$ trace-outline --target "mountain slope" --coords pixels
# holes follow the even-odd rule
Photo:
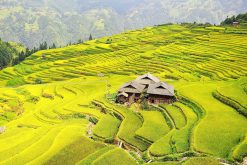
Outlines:
[[[20,57],[19,53],[23,51],[24,53],[25,49],[21,44],[10,42],[3,42],[0,38],[0,70],[4,68],[5,67],[13,65],[14,63],[16,64]]]
[[[244,65],[246,58],[244,52],[246,43],[245,39],[246,31],[245,27],[241,28],[207,27],[187,24],[182,26],[178,25],[169,25],[146,28],[141,30],[132,31],[121,34],[90,41],[82,44],[56,49],[52,49],[38,52],[29,57],[19,65],[8,69],[11,76],[6,77],[2,76],[2,80],[11,80],[12,76],[22,74],[23,78],[29,83],[35,83],[35,79],[43,79],[43,82],[49,82],[62,80],[83,76],[97,76],[97,74],[102,73],[109,75],[116,74],[126,75],[146,72],[163,73],[167,78],[170,77],[173,79],[196,80],[204,79],[221,80],[235,79],[246,75],[246,69]],[[223,40],[226,36],[232,40]],[[161,67],[156,69],[155,65]],[[192,64],[196,66],[191,68]]]
[[[178,1],[164,0],[130,0],[122,1],[108,0],[103,2],[99,0],[88,1],[84,0],[74,0],[70,1],[62,0],[35,0],[31,1],[23,0],[7,0],[0,2],[0,37],[7,41],[11,41],[20,42],[29,47],[37,46],[42,42],[47,41],[50,46],[53,42],[57,45],[64,45],[70,42],[74,42],[80,39],[88,39],[90,33],[92,33],[94,37],[101,37],[106,35],[110,35],[124,31],[124,30],[140,28],[147,26],[161,24],[169,22],[202,22],[219,23],[229,15],[236,14],[247,10],[247,5],[244,0],[231,1],[223,0],[211,0],[207,1],[199,0],[182,0]]]
[[[0,164],[12,164],[16,162],[23,164],[49,164],[63,161],[67,164],[85,163],[92,164],[107,164],[118,161],[124,165],[130,162],[143,164],[151,161],[164,164],[160,161],[173,160],[172,164],[182,164],[190,157],[187,165],[194,161],[198,164],[217,164],[242,162],[246,152],[247,136],[246,104],[247,74],[246,39],[247,31],[245,26],[236,27],[228,27],[202,26],[191,24],[166,25],[151,27],[89,41],[82,44],[74,45],[62,48],[39,51],[33,54],[16,66],[6,68],[0,72],[0,127],[2,134],[0,134]],[[148,71],[174,87],[176,91],[177,101],[170,105],[150,106],[148,111],[136,104],[130,107],[120,105],[115,103],[115,96],[121,85]],[[17,87],[5,87],[6,82],[10,85],[20,85]],[[102,143],[108,143],[107,147]],[[120,148],[116,144],[124,147]]]

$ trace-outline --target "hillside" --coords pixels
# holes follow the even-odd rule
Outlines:
[[[20,64],[0,71],[0,124],[3,131],[0,135],[0,164],[12,164],[16,161],[20,164],[122,164],[140,164],[152,161],[151,165],[160,164],[208,164],[217,165],[221,162],[235,163],[242,162],[247,155],[246,149],[247,145],[247,107],[246,103],[247,97],[246,91],[247,87],[247,59],[246,55],[247,49],[247,27],[219,27],[213,26],[207,27],[189,24],[181,25],[164,25],[129,31],[109,37],[102,38],[77,45],[73,45],[62,48],[39,51],[28,57]],[[115,96],[118,89],[123,83],[132,80],[138,76],[148,72],[154,74],[175,87],[178,101],[170,105],[150,106],[148,110],[142,110],[138,104],[134,104],[130,107],[119,105],[114,102]]]
[[[13,64],[17,64],[19,61],[20,56],[19,54],[23,51],[25,51],[25,49],[21,44],[12,42],[5,42],[0,39],[0,70],[8,66],[12,66]]]
[[[218,24],[228,16],[230,16],[247,11],[247,4],[245,0],[237,0],[233,1],[223,0],[181,0],[177,1],[169,0],[124,0],[120,1],[112,0],[108,0],[103,2],[99,0],[88,1],[84,0],[73,0],[69,1],[63,0],[34,0],[30,1],[24,0],[5,0],[0,2],[0,37],[6,41],[12,41],[22,43],[27,47],[31,48],[36,47],[41,43],[47,41],[50,46],[53,42],[57,45],[65,45],[70,42],[73,43],[80,39],[87,40],[91,32],[94,38],[115,34],[128,30],[172,22],[172,23],[189,22],[209,22],[212,24]]]

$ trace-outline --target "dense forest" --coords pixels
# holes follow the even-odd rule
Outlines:
[[[19,59],[19,53],[17,48],[10,43],[8,42],[3,42],[0,38],[0,69],[2,69],[7,66],[14,64],[16,61],[16,59]]]
[[[221,24],[222,25],[231,25],[234,23],[232,22],[247,23],[247,13],[243,13],[245,14],[240,14],[236,16],[235,15],[231,17],[227,17]]]
[[[10,42],[5,42],[0,39],[0,70],[6,67],[16,65],[22,61],[27,57],[36,52],[40,50],[44,50],[49,49],[56,48],[56,44],[52,44],[52,46],[49,46],[48,47],[47,42],[41,43],[38,48],[34,47],[33,49],[25,48],[24,48],[22,44]]]

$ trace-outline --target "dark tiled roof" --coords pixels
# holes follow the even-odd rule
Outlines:
[[[175,96],[174,91],[174,87],[164,82],[160,82],[159,78],[156,77],[149,73],[146,74],[139,77],[134,81],[128,82],[126,83],[118,90],[119,94],[124,93],[139,93],[137,94],[144,92],[146,85],[148,85],[147,92],[147,94],[161,95],[168,96]]]
[[[156,77],[149,73],[146,74],[141,76],[139,76],[136,80],[137,82],[141,84],[148,85],[153,83],[157,83],[160,82],[159,78]]]
[[[124,92],[119,93],[117,96],[121,96],[128,97],[128,94]]]
[[[128,82],[123,85],[119,90],[119,92],[132,93],[142,93],[145,88],[145,85],[140,84],[135,81],[131,81],[133,82]]]
[[[159,83],[151,84],[149,86],[147,92],[149,94],[163,95],[168,96],[172,96],[176,95],[174,93],[174,87],[164,82],[157,82]]]

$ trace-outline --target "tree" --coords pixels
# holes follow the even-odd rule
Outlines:
[[[39,49],[40,50],[44,50],[48,49],[48,46],[46,40],[45,42],[40,44]]]
[[[11,65],[15,56],[18,56],[18,54],[17,50],[13,47],[7,42],[3,42],[1,39],[0,42],[0,69],[2,69],[7,66]]]
[[[53,43],[51,47],[53,49],[57,48],[56,47],[55,43]]]
[[[12,65],[16,65],[20,62],[19,59],[20,58],[14,58],[12,62]]]
[[[43,50],[43,44],[42,42],[39,46],[39,50]]]
[[[44,46],[43,49],[44,47],[43,51],[44,50],[48,49],[48,46],[46,40],[43,45]]]
[[[22,50],[21,53],[19,55],[19,62],[23,61],[25,58],[26,57],[24,52]]]
[[[42,84],[42,79],[38,78],[36,79],[35,80],[35,84]]]
[[[81,39],[79,39],[77,43],[78,44],[84,43],[83,42],[83,40]]]
[[[234,21],[235,22],[241,22],[239,23],[243,22],[247,22],[247,13],[243,14],[238,14],[240,15],[229,17],[228,15],[227,18],[225,20],[221,22],[221,25],[232,25]]]
[[[108,38],[106,42],[106,44],[111,44],[112,43],[112,39],[110,38]]]
[[[93,38],[90,32],[89,40],[93,40]]]
[[[29,48],[26,48],[25,55],[27,57],[31,55],[32,54]]]

